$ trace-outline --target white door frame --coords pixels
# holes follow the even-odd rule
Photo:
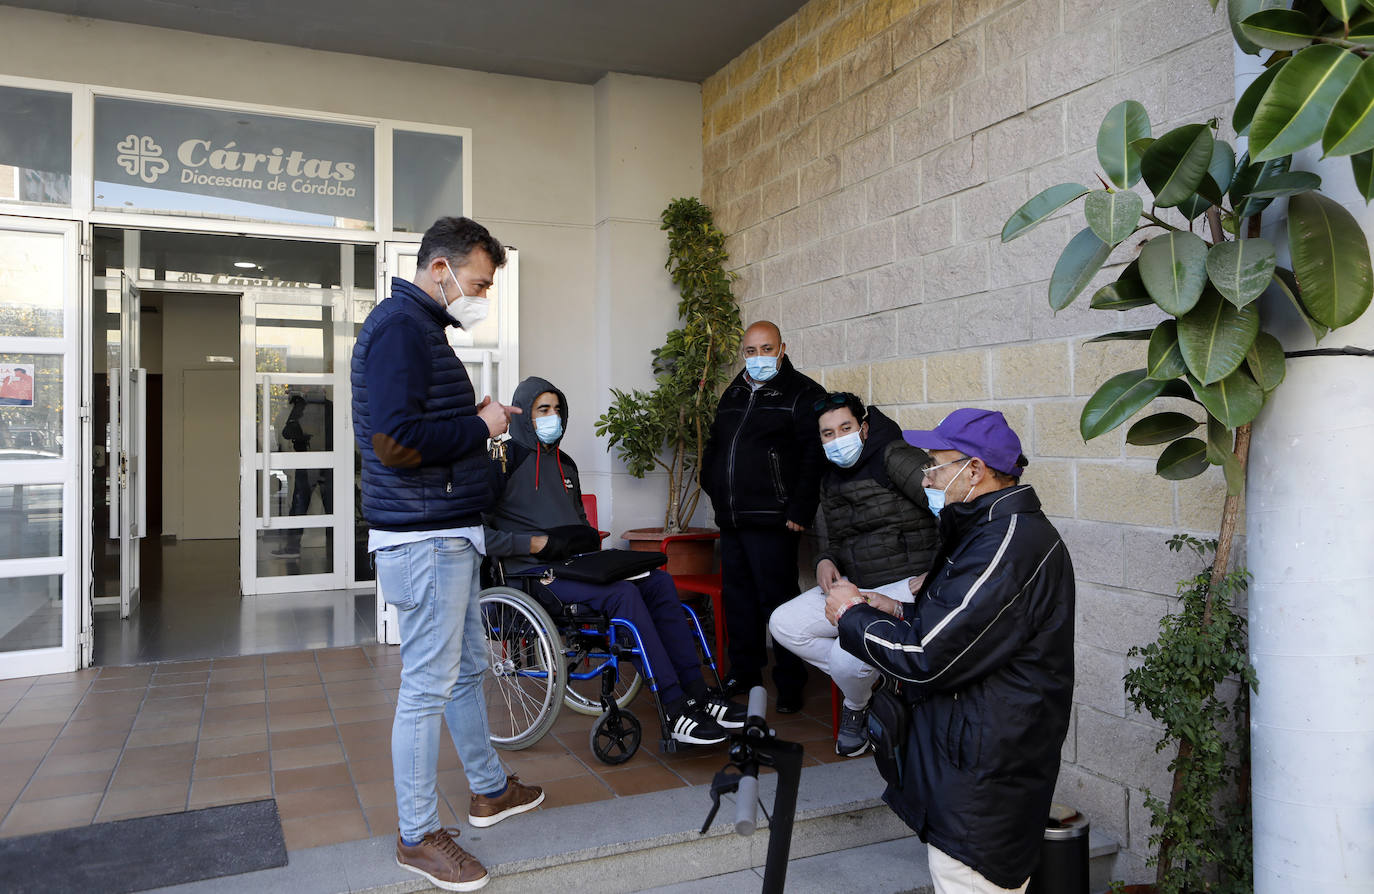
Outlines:
[[[80,562],[89,558],[89,537],[83,530],[82,469],[89,453],[87,428],[90,408],[81,404],[83,326],[80,314],[83,272],[77,221],[0,216],[0,230],[49,234],[61,237],[63,264],[52,275],[60,278],[63,297],[63,328],[61,337],[22,337],[0,336],[0,353],[61,355],[63,372],[62,407],[63,449],[61,459],[0,462],[0,486],[62,485],[61,555],[0,560],[0,579],[59,575],[62,606],[60,643],[56,646],[0,653],[0,679],[70,671],[76,669],[82,659],[82,634],[90,614],[90,593],[81,589]]]

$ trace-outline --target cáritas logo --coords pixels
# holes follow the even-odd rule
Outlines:
[[[169,170],[170,165],[163,155],[163,149],[150,137],[130,134],[116,144],[116,163],[130,175],[139,177],[145,183],[152,184],[163,174]]]

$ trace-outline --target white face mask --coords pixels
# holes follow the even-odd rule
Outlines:
[[[451,269],[446,262],[446,273],[457,289],[460,297],[449,304],[442,282],[438,283],[448,313],[464,330],[470,330],[485,319],[489,313],[490,301],[486,298],[466,296]]]

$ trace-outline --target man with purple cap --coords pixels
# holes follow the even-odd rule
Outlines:
[[[1037,862],[1069,719],[1073,684],[1074,575],[1065,544],[1043,513],[1032,487],[1018,483],[1026,462],[1019,439],[999,412],[965,407],[950,414],[932,431],[904,431],[905,440],[931,454],[923,478],[930,508],[938,513],[941,547],[914,603],[901,603],[842,581],[830,587],[826,612],[837,625],[842,648],[883,672],[887,697],[910,714],[906,729],[885,728],[880,717],[869,725],[887,787],[883,799],[927,844],[936,893],[1024,891]],[[877,712],[872,714],[892,719],[899,711]]]

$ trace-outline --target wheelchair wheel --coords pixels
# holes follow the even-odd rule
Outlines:
[[[493,587],[479,593],[487,646],[489,674],[484,677],[484,691],[491,742],[501,750],[517,750],[530,746],[542,738],[555,721],[564,693],[566,681],[561,641],[556,627],[545,609],[524,592],[506,587]]]
[[[580,652],[569,657],[566,663],[571,664],[563,703],[574,712],[588,716],[600,716],[603,712],[601,701],[601,680],[599,675],[586,680],[574,680],[570,675],[574,673],[587,673],[601,666],[603,660]],[[625,708],[637,697],[643,686],[643,679],[634,663],[628,660],[619,660],[617,668],[617,681],[612,693],[618,707]]]
[[[638,749],[642,739],[642,730],[640,722],[630,711],[618,710],[613,713],[609,711],[602,713],[590,732],[589,739],[590,747],[594,754],[601,762],[611,765],[621,764],[631,759]]]

